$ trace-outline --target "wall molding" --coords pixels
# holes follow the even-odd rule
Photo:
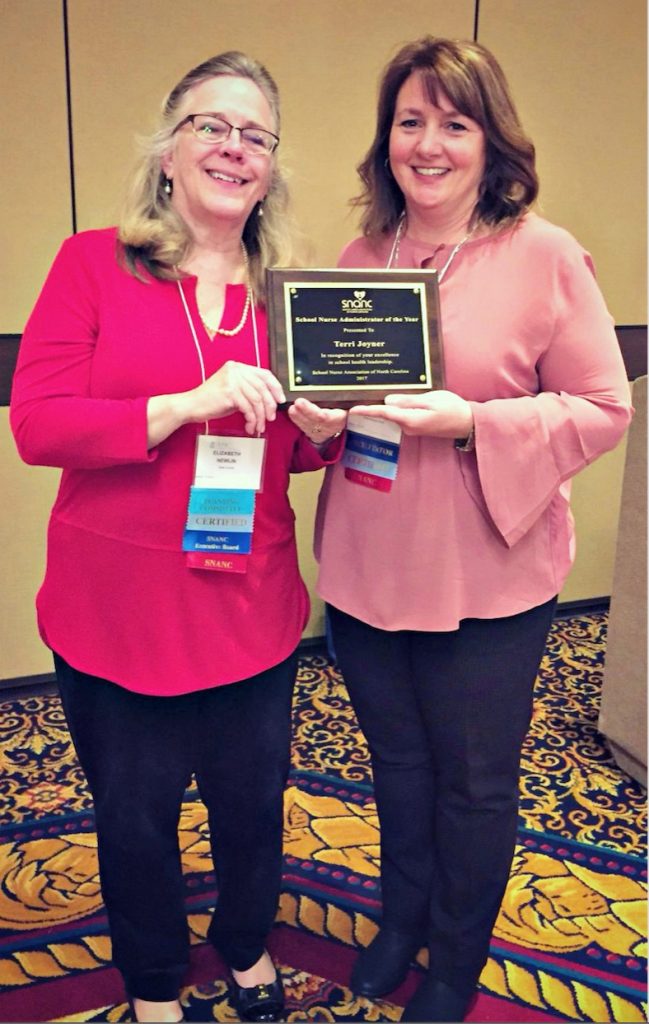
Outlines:
[[[0,681],[0,701],[7,701],[17,699],[28,699],[29,697],[53,694],[58,694],[58,688],[55,673],[46,673],[5,679]]]
[[[7,406],[9,403],[11,388],[21,336],[20,334],[12,334],[0,333],[0,406]]]
[[[615,328],[627,372],[627,377],[631,381],[647,374],[647,324],[643,325],[622,325]]]
[[[647,325],[622,325],[615,328],[626,368],[628,379],[633,380],[640,376],[647,374]],[[13,378],[21,335],[17,334],[0,333],[0,406],[8,406]]]
[[[72,232],[76,234],[77,230],[76,190],[75,173],[74,142],[72,115],[70,42],[69,33],[68,0],[63,0],[62,9],[65,62],[66,104],[68,139],[68,154],[70,185],[70,193],[72,224]]]

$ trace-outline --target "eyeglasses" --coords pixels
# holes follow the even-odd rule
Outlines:
[[[269,131],[252,126],[240,127],[232,125],[222,117],[212,114],[191,114],[184,118],[175,128],[172,135],[187,123],[190,123],[194,134],[202,143],[209,145],[219,144],[228,140],[233,130],[239,131],[241,146],[249,154],[271,154],[279,144],[279,137]]]

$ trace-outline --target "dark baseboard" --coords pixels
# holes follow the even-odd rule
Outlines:
[[[54,672],[45,674],[20,677],[0,680],[0,701],[58,693]],[[599,597],[561,603],[557,607],[554,617],[563,618],[578,614],[599,613],[609,611],[610,597]],[[302,639],[298,647],[298,653],[306,655],[327,654],[326,636],[316,636]]]
[[[631,381],[647,374],[647,324],[642,325],[616,325],[616,331],[627,373],[627,377]]]
[[[10,700],[59,693],[54,672],[43,674],[9,678],[0,681],[0,703]],[[326,654],[326,642],[325,637],[317,637],[303,638],[298,647],[298,652],[303,655]]]
[[[15,334],[0,333],[0,406],[9,406],[12,381],[15,368],[21,335]]]
[[[53,672],[43,674],[12,678],[0,680],[0,702],[14,699],[58,693],[55,674]]]
[[[555,617],[567,617],[573,615],[595,613],[608,612],[610,605],[610,596],[597,597],[565,602],[560,602],[557,606],[555,613]]]
[[[321,651],[326,650],[326,639],[324,635],[306,638],[301,640],[298,646],[298,653],[311,654],[318,653]]]

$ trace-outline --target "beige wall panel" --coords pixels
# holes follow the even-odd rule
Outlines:
[[[302,575],[311,597],[311,614],[303,635],[306,638],[323,636],[325,632],[324,615],[324,603],[315,595],[315,586],[317,575],[317,564],[312,554],[313,534],[313,526],[318,493],[324,477],[324,471],[292,475],[290,493],[291,504],[296,511],[296,529],[299,558]]]
[[[479,41],[493,49],[506,71],[523,123],[537,146],[542,214],[569,229],[593,255],[607,302],[617,324],[646,324],[646,6],[644,0],[480,0]]]
[[[0,600],[0,680],[52,672],[51,655],[39,639],[33,602],[44,573],[47,522],[58,484],[59,471],[45,468],[35,468],[24,465],[17,455],[9,427],[7,408],[0,408],[0,479],[2,483],[4,513],[0,518],[0,538],[2,590]]]
[[[281,153],[291,172],[298,221],[315,244],[315,262],[332,264],[343,243],[355,234],[354,220],[347,217],[347,201],[357,188],[354,168],[372,138],[377,76],[398,45],[427,32],[455,35],[472,33],[474,0],[403,0],[396,19],[393,7],[368,0],[255,0],[235,4],[221,0],[110,0],[72,0],[70,11],[71,69],[79,222],[80,228],[113,222],[124,176],[133,154],[133,136],[148,129],[164,94],[191,66],[225,49],[243,49],[264,62],[278,82],[282,98],[283,122]],[[101,138],[92,129],[100,112]]]
[[[539,213],[569,229],[593,255],[605,299],[618,324],[646,323],[646,15],[643,0],[542,0],[480,0],[479,40],[494,50],[507,75],[523,123],[536,144],[541,185]],[[577,559],[560,598],[565,602],[611,594],[624,453],[624,444],[576,477],[573,488],[573,507],[577,531]]]
[[[2,158],[0,162],[0,194],[3,198],[0,237],[0,333],[20,333],[60,242],[72,229],[69,175],[63,32],[61,4],[52,0],[0,0],[0,95],[4,98],[0,110],[0,137],[2,141]]]
[[[615,553],[626,445],[626,437],[615,450],[606,454],[575,477],[573,483],[571,504],[575,520],[577,542],[575,563],[560,595],[561,602],[570,602],[610,596],[612,589]]]

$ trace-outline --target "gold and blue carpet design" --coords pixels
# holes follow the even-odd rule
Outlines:
[[[645,790],[616,767],[597,728],[607,616],[600,614],[555,620],[538,680],[533,724],[524,746],[519,841],[509,884],[470,1021],[646,1021],[646,931]],[[57,696],[19,699],[0,705],[2,776],[0,783],[0,1020],[128,1020],[118,975],[110,965],[110,946],[99,886],[91,800],[71,746]],[[289,1021],[396,1020],[418,980],[417,967],[390,1001],[372,1002],[354,997],[347,986],[355,951],[373,936],[380,913],[379,834],[367,751],[340,675],[323,653],[301,658],[294,712],[293,768],[286,795],[284,884],[278,921],[271,947],[285,977]],[[191,787],[184,803],[179,827],[194,955],[183,998],[187,1020],[236,1021],[228,1001],[224,967],[204,940],[215,890],[204,807]]]

